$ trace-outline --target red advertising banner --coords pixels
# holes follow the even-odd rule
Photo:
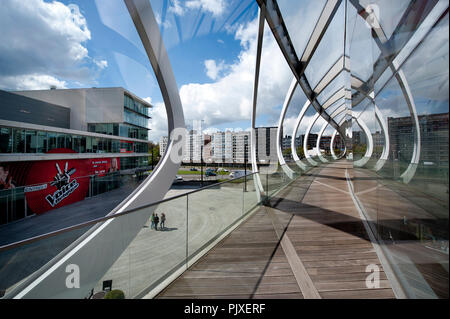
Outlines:
[[[0,164],[0,183],[4,180],[3,185],[3,189],[25,186],[24,190],[28,206],[34,213],[39,214],[49,210],[71,204],[84,199],[88,193],[90,180],[92,175],[102,176],[120,169],[119,162],[119,158],[97,158],[95,159],[84,159],[62,160],[43,161],[22,163]],[[52,153],[75,153],[71,150],[65,149],[53,150]]]

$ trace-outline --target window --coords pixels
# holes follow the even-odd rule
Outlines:
[[[10,128],[0,127],[0,153],[11,153],[12,151],[12,129]]]

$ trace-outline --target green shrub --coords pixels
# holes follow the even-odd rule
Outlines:
[[[125,299],[125,296],[123,291],[121,290],[115,289],[117,290],[112,290],[107,293],[104,298],[105,299]]]

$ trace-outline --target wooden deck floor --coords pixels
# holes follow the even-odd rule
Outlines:
[[[248,299],[269,298],[395,298],[392,290],[351,198],[348,191],[345,173],[348,164],[342,161],[311,170],[309,174],[297,180],[271,200],[272,207],[263,207],[157,296],[157,298],[244,298]],[[366,288],[366,267],[371,264],[378,265],[381,271],[380,278],[380,288]]]

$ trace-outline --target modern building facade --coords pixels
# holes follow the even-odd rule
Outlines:
[[[149,123],[138,123],[136,119],[130,118],[131,113],[147,121],[150,104],[145,106],[135,99],[135,105],[130,103],[131,94],[122,89],[96,89],[31,91],[16,93],[0,91],[0,166],[4,175],[0,192],[0,223],[4,224],[34,214],[38,214],[82,200],[87,196],[93,196],[120,186],[120,174],[148,166],[149,143],[148,138]],[[96,102],[103,108],[109,108],[113,111],[95,112]],[[97,113],[105,113],[104,118],[99,115],[93,116]],[[144,117],[134,112],[147,113]],[[61,101],[63,105],[53,104]]]

